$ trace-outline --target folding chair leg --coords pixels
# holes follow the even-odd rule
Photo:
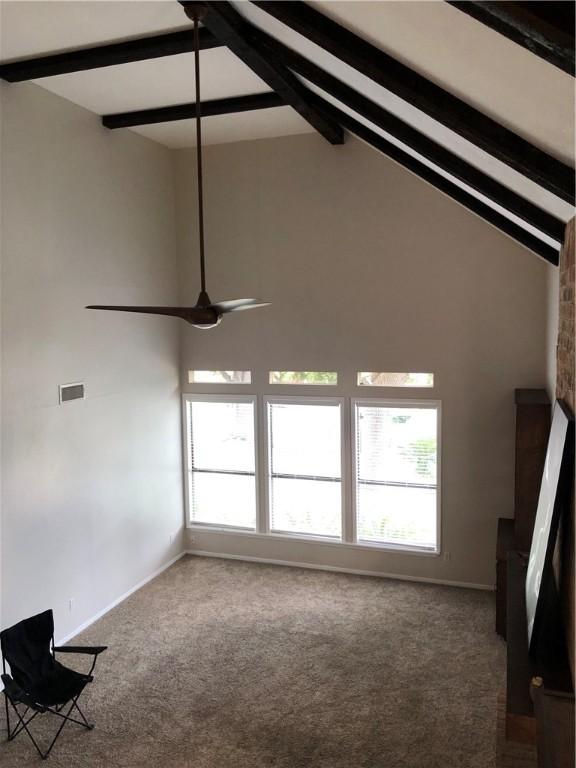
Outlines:
[[[7,740],[10,741],[11,739],[10,721],[8,701],[8,696],[4,690],[4,696],[6,716],[7,728]]]
[[[14,729],[9,731],[9,740],[12,740],[24,730],[31,740],[39,755],[43,760],[47,759],[62,731],[68,721],[76,723],[90,730],[94,727],[89,724],[77,703],[78,695],[72,701],[66,714],[62,714],[50,709],[45,710],[58,715],[61,719],[61,723],[48,748],[45,752],[42,752],[32,733],[28,727],[29,723],[40,713],[36,711],[31,717],[26,720],[26,715],[29,709],[28,706],[22,715],[14,703],[10,698],[10,703],[18,719],[18,723]],[[78,710],[84,722],[75,719],[70,716],[74,707]],[[6,696],[7,718],[9,718],[8,699]]]
[[[78,696],[75,702],[75,706],[84,722],[86,728],[90,730],[94,730],[94,724],[89,723],[86,718],[84,714],[80,708],[77,702]]]
[[[37,751],[41,758],[44,759],[48,756],[43,754],[41,750],[28,727],[28,723],[35,717],[37,713],[36,713],[27,721],[24,720],[14,703],[10,699],[10,703],[19,721],[19,727],[17,726],[13,732],[11,738],[13,739],[19,733],[23,730],[25,730]]]
[[[26,716],[29,710],[29,707],[27,707],[22,716],[22,722],[29,725],[39,713],[35,711],[26,721]],[[23,725],[18,725],[12,732],[9,740],[13,740],[21,733],[23,729]]]
[[[57,709],[47,708],[46,711],[60,718],[81,726],[90,730],[94,727],[87,721],[79,707],[76,699],[76,704],[74,705],[78,710],[81,716],[83,721],[77,719],[73,717],[69,714],[61,714],[62,707]]]
[[[22,730],[22,725],[18,724],[11,731],[9,720],[9,711],[6,705],[6,710],[8,725],[8,741],[12,741]],[[27,706],[22,715],[22,720],[24,721],[29,710]],[[5,704],[7,705],[7,700]]]
[[[42,755],[42,759],[47,759],[60,734],[65,726],[76,703],[78,696],[73,699],[73,700],[71,705],[66,715],[62,716],[63,717],[62,722],[53,739],[47,751]]]

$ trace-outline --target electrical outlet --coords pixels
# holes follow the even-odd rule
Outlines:
[[[73,612],[74,608],[75,601],[74,598],[70,598],[68,602],[68,604],[69,612]]]
[[[449,562],[451,559],[451,553],[448,551],[446,551],[443,556],[444,561]]]
[[[195,544],[196,542],[196,540],[194,536],[190,536],[189,539],[189,543],[191,544]]]

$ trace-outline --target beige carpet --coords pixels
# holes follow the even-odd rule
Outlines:
[[[85,698],[87,715],[97,723],[92,733],[67,725],[48,763],[57,768],[265,768],[490,768],[494,765],[497,691],[503,686],[504,646],[493,631],[494,598],[485,592],[225,560],[185,557],[76,638],[74,643],[109,644],[110,650],[101,657],[96,679]],[[0,744],[0,766],[10,768],[42,764],[26,738],[19,736],[15,742]]]

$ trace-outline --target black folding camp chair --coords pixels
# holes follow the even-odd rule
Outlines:
[[[47,758],[67,722],[75,723],[90,730],[94,727],[87,720],[78,704],[78,700],[86,685],[94,680],[92,675],[98,655],[105,650],[106,646],[87,647],[71,646],[54,647],[54,627],[52,610],[48,610],[0,632],[0,643],[3,673],[1,677],[4,687],[8,740],[12,740],[25,730],[42,760]],[[43,752],[29,728],[31,722],[40,714],[51,714],[62,720],[47,750]],[[56,652],[88,654],[93,656],[92,665],[88,674],[82,674],[66,667],[56,660]],[[11,730],[10,717],[10,706],[16,715],[17,723]],[[71,716],[74,709],[78,711],[81,721]],[[10,675],[6,670],[6,661],[10,667]],[[23,713],[19,709],[19,704],[25,707]]]

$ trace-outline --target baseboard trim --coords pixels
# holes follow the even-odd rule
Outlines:
[[[405,581],[424,583],[488,591],[494,591],[493,585],[471,583],[397,574],[380,572],[301,562],[280,560],[267,558],[196,550],[186,550],[184,554],[194,556],[236,560],[317,570],[383,578]]]
[[[111,610],[163,572],[188,553],[187,551],[183,551],[147,577],[139,582],[111,603],[67,635],[55,641],[55,645],[64,645],[76,636],[86,629]],[[2,681],[0,681],[0,693],[4,688]]]
[[[71,640],[129,597],[158,576],[167,569],[188,553],[183,551],[144,579],[131,588],[74,630],[64,637],[56,641],[56,645],[63,645]]]

